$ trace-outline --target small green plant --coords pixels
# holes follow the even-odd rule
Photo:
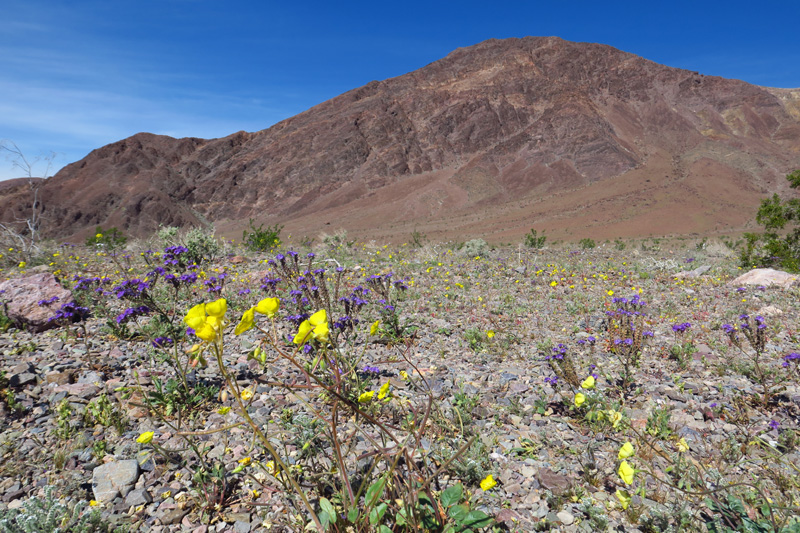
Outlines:
[[[221,247],[214,235],[213,229],[209,230],[205,230],[201,228],[193,228],[188,231],[184,237],[184,245],[188,250],[187,254],[190,260],[198,265],[205,261],[210,261],[219,255]]]
[[[584,238],[580,240],[578,244],[581,249],[592,249],[596,247],[596,243],[593,239],[589,238]]]
[[[186,388],[178,379],[169,378],[165,384],[159,378],[152,378],[154,390],[148,392],[146,400],[150,408],[158,411],[168,418],[177,412],[190,413],[209,401],[217,395],[219,391],[218,387],[197,382],[193,387]]]
[[[56,412],[57,417],[56,422],[57,427],[55,428],[54,433],[57,437],[63,440],[67,440],[74,435],[77,430],[72,425],[72,417],[73,411],[67,399],[65,398],[57,405]]]
[[[761,266],[771,266],[793,272],[800,272],[800,198],[794,198],[783,200],[775,193],[771,198],[763,200],[756,215],[756,222],[763,226],[765,230],[763,234],[745,233],[745,243],[740,255],[740,259],[742,267]],[[792,189],[800,189],[800,168],[786,176]]]
[[[108,250],[114,250],[124,247],[127,242],[127,239],[121,231],[115,227],[104,229],[100,226],[97,226],[93,235],[89,236],[86,241],[86,245],[91,247],[100,246]]]
[[[620,239],[615,239],[614,244],[614,248],[619,251],[623,251],[626,247],[626,243]]]
[[[113,426],[119,435],[125,432],[127,425],[127,421],[121,411],[113,406],[109,400],[106,394],[101,394],[99,397],[89,402],[86,407],[84,413],[84,422],[88,425],[99,424],[106,427]]]
[[[544,234],[538,235],[536,229],[531,229],[530,233],[526,234],[524,238],[524,242],[527,247],[536,249],[540,249],[544,247],[547,238]]]
[[[480,257],[484,257],[488,254],[489,248],[485,240],[481,239],[472,239],[474,240],[467,241],[459,251],[459,253],[463,256],[471,258]]]
[[[99,509],[89,510],[88,503],[84,501],[73,504],[65,503],[54,496],[54,486],[45,486],[43,498],[33,497],[25,501],[19,509],[0,511],[0,533],[107,533],[111,532],[120,533],[128,529],[123,527],[112,528],[110,524],[103,520]]]
[[[257,227],[254,224],[254,219],[249,219],[249,229],[243,231],[242,241],[244,246],[249,250],[255,252],[263,252],[277,247],[281,245],[280,234],[284,226],[276,224],[275,225],[266,227],[262,224]]]
[[[411,244],[418,248],[422,248],[428,240],[427,236],[423,233],[414,228],[411,234]]]
[[[653,409],[647,419],[645,429],[646,433],[655,438],[660,440],[664,440],[668,438],[672,435],[672,430],[670,427],[670,423],[671,415],[668,408],[664,407],[665,408],[657,408]]]

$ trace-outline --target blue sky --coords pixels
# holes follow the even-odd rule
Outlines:
[[[377,2],[191,0],[89,1],[85,0],[4,0],[0,16],[0,139],[14,141],[31,161],[55,152],[52,173],[96,148],[142,131],[176,136],[221,137],[240,130],[258,131],[341,93],[372,81],[402,75],[443,57],[453,50],[491,38],[555,35],[568,40],[604,43],[667,65],[774,87],[800,87],[800,41],[796,29],[800,8],[797,0],[731,1],[545,1]],[[0,180],[20,175],[5,157],[0,157]],[[33,173],[45,171],[40,164]]]

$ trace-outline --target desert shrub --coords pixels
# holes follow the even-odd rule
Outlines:
[[[185,235],[184,240],[185,246],[188,250],[189,259],[197,264],[207,261],[213,260],[220,252],[220,246],[213,233],[213,229],[208,231],[201,228],[193,228]]]
[[[179,228],[174,226],[160,226],[157,232],[157,236],[161,243],[167,245],[174,245],[177,240]]]
[[[280,234],[283,227],[277,224],[264,228],[263,224],[256,227],[252,218],[249,221],[249,230],[244,230],[242,239],[244,245],[248,250],[256,252],[265,251],[280,246],[281,243]]]
[[[87,246],[102,246],[107,249],[111,250],[124,247],[127,242],[127,238],[117,227],[112,227],[104,230],[101,226],[97,226],[93,235],[87,238],[86,243]]]
[[[581,249],[592,249],[596,247],[596,243],[593,239],[589,238],[583,238],[578,243]]]
[[[763,226],[765,230],[763,234],[753,233],[746,233],[744,246],[740,254],[741,266],[771,266],[794,272],[800,271],[800,198],[794,198],[783,200],[775,193],[771,198],[763,199],[756,215],[756,222]],[[787,176],[791,188],[795,189],[800,188],[800,168]]]
[[[488,244],[482,239],[472,239],[474,240],[467,241],[459,251],[461,255],[469,257],[481,257],[487,254],[489,249]]]
[[[545,235],[538,235],[536,229],[531,229],[530,233],[526,234],[524,238],[524,242],[526,246],[532,248],[539,249],[543,248],[547,239]]]

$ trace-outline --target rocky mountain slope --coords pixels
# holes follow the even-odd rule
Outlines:
[[[446,57],[414,72],[354,89],[258,133],[240,132],[218,140],[178,139],[142,133],[98,149],[51,177],[42,187],[46,235],[59,238],[80,237],[99,225],[120,227],[130,234],[146,235],[158,226],[212,223],[223,233],[235,234],[251,217],[266,223],[280,222],[296,236],[343,228],[358,238],[405,239],[414,228],[433,237],[478,236],[495,240],[512,239],[536,227],[563,238],[645,236],[649,234],[735,232],[751,219],[761,197],[784,186],[783,175],[800,165],[800,90],[773,89],[663,66],[605,45],[569,42],[553,37],[529,37],[521,39],[492,40],[454,51]],[[0,190],[0,217],[7,222],[29,210],[24,187]]]

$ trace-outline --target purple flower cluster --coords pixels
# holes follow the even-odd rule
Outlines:
[[[563,360],[563,359],[567,352],[567,347],[563,343],[559,343],[556,347],[552,348],[550,355],[545,356],[545,360],[555,359],[559,360]]]
[[[112,287],[111,292],[115,294],[118,299],[122,299],[135,300],[143,297],[150,285],[147,281],[139,280],[141,279],[133,278],[135,279],[126,280],[116,286]]]
[[[139,307],[129,308],[118,315],[115,320],[117,324],[122,324],[130,320],[130,319],[149,314],[151,310],[146,306],[137,306]]]
[[[553,377],[548,377],[544,378],[545,383],[547,383],[554,387],[557,385],[558,381],[558,376],[551,376]]]
[[[685,322],[683,323],[674,324],[672,327],[673,332],[678,333],[684,333],[693,326],[690,322]]]
[[[170,346],[174,344],[173,338],[167,337],[158,337],[151,342],[151,343],[154,348],[165,348]]]
[[[99,285],[111,282],[109,278],[91,277],[83,277],[77,274],[73,277],[73,281],[76,282],[73,288],[75,290],[83,291],[94,290],[97,292],[103,292]]]
[[[190,250],[183,246],[171,246],[165,248],[163,256],[165,266],[181,266],[181,255],[186,253]]]
[[[793,360],[796,364],[800,364],[800,353],[792,352],[783,357],[784,362],[782,364],[783,367],[789,367]]]
[[[347,315],[341,317],[334,321],[333,325],[334,329],[338,329],[342,331],[350,330],[352,331],[359,322],[358,318],[353,318]]]
[[[81,320],[89,315],[89,308],[78,306],[73,302],[69,302],[62,305],[54,316],[49,319],[51,321],[56,321],[63,320],[72,322]]]
[[[593,336],[589,336],[585,339],[581,339],[576,342],[580,345],[584,345],[588,343],[590,345],[594,345],[596,342],[596,338]]]
[[[381,372],[381,370],[377,367],[373,366],[365,365],[362,370],[363,373],[369,375],[373,375],[378,376]]]
[[[37,302],[38,307],[39,306],[46,306],[59,300],[59,296],[54,296],[48,299],[44,299]]]

